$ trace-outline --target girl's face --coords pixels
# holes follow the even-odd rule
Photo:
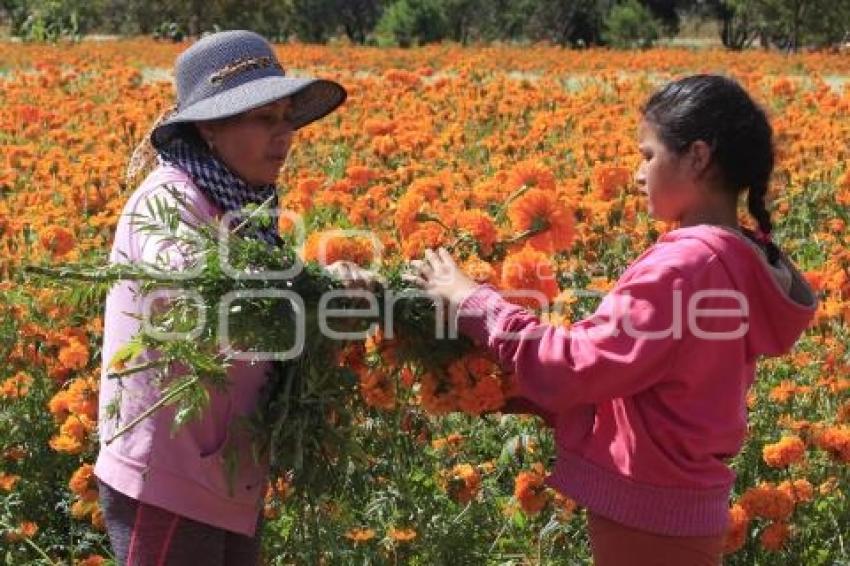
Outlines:
[[[688,211],[692,209],[698,197],[697,190],[693,177],[691,164],[687,154],[680,156],[668,148],[658,136],[655,126],[643,119],[638,130],[639,150],[643,158],[636,175],[636,181],[641,193],[648,196],[648,212],[655,219],[669,222],[682,220]]]
[[[294,137],[294,130],[290,117],[292,102],[288,98],[273,102],[230,118],[208,122],[197,122],[196,125],[205,141],[210,144],[213,152],[220,159],[236,174],[249,184],[256,186],[274,183],[285,161]]]

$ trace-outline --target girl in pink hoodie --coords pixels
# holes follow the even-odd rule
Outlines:
[[[726,462],[740,451],[747,434],[747,392],[754,379],[757,357],[786,354],[809,324],[816,310],[816,298],[798,271],[771,239],[772,224],[764,202],[774,162],[772,132],[765,114],[735,81],[721,76],[696,75],[673,82],[653,94],[644,108],[638,135],[643,160],[635,177],[653,218],[680,223],[631,264],[592,316],[567,328],[544,324],[532,313],[505,300],[492,285],[477,285],[459,269],[447,250],[427,251],[424,260],[415,262],[409,279],[454,309],[459,330],[497,356],[504,367],[516,374],[520,395],[511,408],[537,413],[555,429],[557,459],[548,484],[587,508],[593,557],[597,565],[715,565],[720,562],[728,518],[729,499],[735,476]],[[757,227],[753,232],[738,225],[737,198],[744,191]]]

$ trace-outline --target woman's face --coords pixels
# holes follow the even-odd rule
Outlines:
[[[203,139],[210,145],[212,152],[236,174],[249,184],[256,186],[274,183],[287,157],[294,135],[294,130],[290,117],[292,106],[291,99],[285,98],[232,117],[208,122],[195,122]]]

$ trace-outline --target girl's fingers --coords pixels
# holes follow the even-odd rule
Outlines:
[[[354,286],[360,289],[367,290],[373,287],[374,280],[370,272],[356,265],[352,271]]]
[[[349,289],[361,287],[365,286],[367,279],[362,273],[361,268],[355,263],[343,260],[340,260],[328,266],[328,270],[342,283],[344,288]]]
[[[426,248],[425,253],[426,262],[430,267],[433,272],[437,272],[440,264],[440,259],[434,251],[430,248]]]
[[[367,270],[360,268],[360,276],[362,281],[363,289],[371,291],[375,291],[377,287],[377,282],[375,277],[373,273]]]
[[[409,272],[414,273],[421,273],[425,265],[424,260],[411,260],[409,263]]]
[[[429,277],[433,271],[431,265],[427,261],[421,260],[413,260],[410,262],[412,269],[413,273],[425,277]]]
[[[419,287],[423,288],[427,286],[427,281],[421,277],[413,274],[403,274],[402,279],[407,282],[411,283]]]
[[[454,266],[455,264],[454,260],[450,253],[445,248],[441,247],[438,250],[438,254],[441,260],[450,266]]]
[[[338,279],[343,280],[347,277],[348,273],[348,269],[344,262],[337,261],[325,267],[326,271],[331,274],[334,278]]]

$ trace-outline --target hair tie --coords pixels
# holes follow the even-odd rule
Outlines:
[[[772,237],[770,232],[764,232],[761,228],[755,229],[754,235],[756,240],[761,243],[767,245],[772,243]]]

